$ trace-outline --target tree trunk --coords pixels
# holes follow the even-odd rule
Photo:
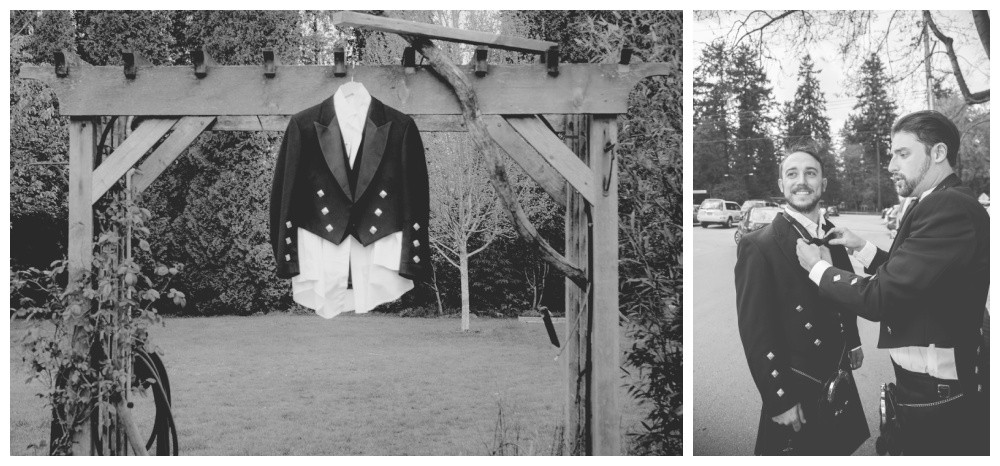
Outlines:
[[[462,312],[461,331],[468,331],[470,327],[470,313],[469,290],[469,276],[468,253],[467,246],[463,241],[459,246],[459,253],[461,284],[461,298]]]
[[[439,317],[443,315],[443,304],[441,296],[440,289],[438,285],[436,274],[436,267],[432,267],[432,285],[435,292],[437,303],[437,314]]]

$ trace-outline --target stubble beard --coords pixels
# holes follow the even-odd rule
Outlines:
[[[911,179],[900,173],[893,174],[893,180],[895,184],[895,188],[898,195],[902,197],[911,197],[918,184],[920,184],[924,179],[930,167],[930,162],[929,149],[919,172],[915,178]]]
[[[822,192],[817,193],[812,201],[803,205],[796,205],[794,198],[794,192],[800,188],[797,187],[792,190],[792,196],[787,196],[788,205],[794,210],[804,215],[807,215],[815,211],[819,203],[822,196]]]

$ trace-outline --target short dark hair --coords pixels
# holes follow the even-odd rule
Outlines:
[[[819,151],[815,143],[806,141],[808,142],[802,142],[789,147],[784,153],[779,166],[779,169],[782,173],[779,173],[779,176],[783,176],[783,167],[786,159],[792,154],[800,152],[805,153],[811,156],[819,163],[821,177],[825,172],[824,164],[819,155]]]
[[[891,131],[893,135],[900,132],[907,132],[915,135],[929,153],[930,148],[939,143],[945,144],[947,148],[947,160],[953,168],[957,163],[961,135],[955,123],[943,114],[933,110],[922,110],[903,116],[894,123]]]

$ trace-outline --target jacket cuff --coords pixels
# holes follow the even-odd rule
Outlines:
[[[429,265],[416,263],[411,261],[402,261],[400,264],[399,275],[405,278],[415,281],[428,281],[430,274]]]
[[[765,413],[769,419],[779,415],[787,411],[800,402],[791,392],[787,391],[787,387],[779,389],[784,391],[780,397],[777,392],[770,394],[769,402],[765,403],[764,409]]]
[[[288,279],[293,277],[299,274],[299,266],[298,262],[286,262],[286,263],[278,265],[277,270],[277,277],[284,279]]]

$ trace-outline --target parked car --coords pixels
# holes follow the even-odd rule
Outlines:
[[[717,224],[722,225],[726,228],[730,228],[735,223],[742,219],[742,213],[738,204],[720,199],[707,199],[699,206],[697,218],[702,227],[706,228],[712,224]]]
[[[759,206],[751,208],[737,226],[737,229],[734,234],[734,241],[738,244],[742,237],[746,234],[761,228],[771,223],[775,217],[783,211],[782,208],[774,206]]]
[[[748,211],[753,207],[761,206],[765,206],[778,207],[778,204],[774,202],[769,200],[757,199],[752,199],[744,202],[741,207],[741,213],[744,217]]]
[[[897,232],[898,224],[898,218],[900,211],[900,204],[896,204],[890,208],[886,214],[886,225],[890,238],[895,238]]]
[[[831,216],[839,216],[839,207],[835,205],[832,205],[827,207],[826,212],[827,217]]]

